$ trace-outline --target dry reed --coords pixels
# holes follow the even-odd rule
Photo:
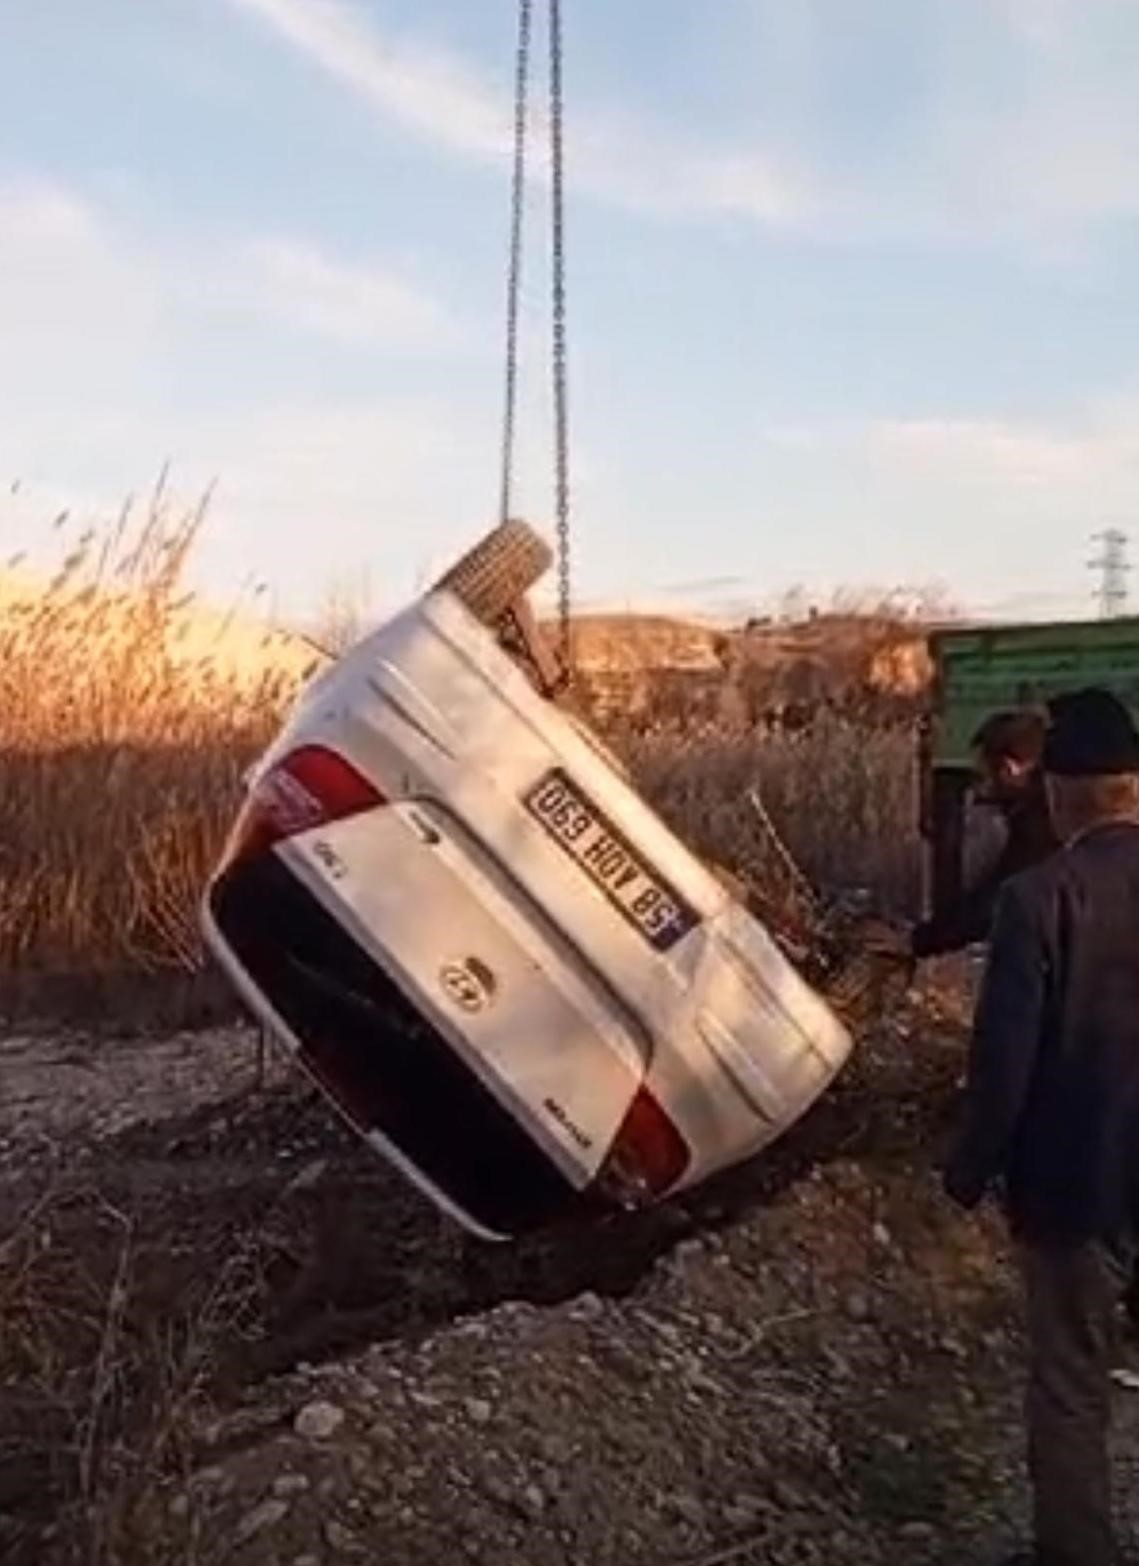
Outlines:
[[[266,652],[265,674],[253,682],[237,680],[212,660],[180,657],[177,644],[191,600],[185,576],[202,520],[202,508],[178,513],[161,484],[145,506],[128,506],[110,529],[82,531],[60,518],[63,560],[47,590],[0,612],[0,974],[130,974],[193,970],[200,959],[195,913],[200,890],[233,811],[243,769],[279,723],[294,686]],[[748,792],[757,789],[792,851],[815,882],[828,888],[860,886],[893,907],[913,904],[916,880],[913,743],[907,729],[885,730],[824,715],[802,734],[668,730],[609,733],[654,802],[699,852],[762,875]]]
[[[186,567],[202,521],[202,508],[177,514],[160,485],[145,508],[126,507],[112,529],[77,533],[63,517],[57,523],[68,547],[58,571],[44,590],[0,609],[0,972],[96,972],[193,966],[199,956],[194,911],[202,879],[232,810],[242,768],[277,724],[289,693],[288,682],[271,667],[250,686],[211,660],[178,655],[193,597],[185,588]]]

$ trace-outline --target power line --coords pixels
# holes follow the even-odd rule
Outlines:
[[[1112,527],[1093,536],[1093,543],[1100,545],[1100,552],[1089,563],[1089,568],[1098,573],[1098,583],[1096,591],[1101,617],[1105,619],[1116,618],[1126,614],[1128,606],[1128,578],[1131,568],[1128,556],[1129,538],[1123,530]]]

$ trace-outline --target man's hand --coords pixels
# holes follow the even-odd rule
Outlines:
[[[862,948],[870,956],[882,962],[912,967],[914,959],[909,932],[876,920],[868,924],[859,932]]]
[[[974,1171],[968,1168],[960,1157],[954,1156],[945,1170],[943,1178],[944,1189],[949,1198],[957,1205],[967,1211],[971,1211],[978,1206],[986,1194],[987,1182],[977,1177]]]

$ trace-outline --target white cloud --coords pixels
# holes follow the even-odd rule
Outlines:
[[[876,421],[867,428],[868,449],[876,459],[918,472],[951,472],[965,478],[983,476],[1017,486],[1080,484],[1094,478],[1105,454],[1102,435],[1087,436],[992,420],[894,419]]]
[[[380,114],[456,154],[479,160],[503,160],[511,149],[512,112],[504,94],[466,63],[425,45],[388,39],[350,0],[230,0],[236,7],[257,15],[323,71],[353,89]],[[680,138],[627,114],[588,112],[575,115],[568,150],[568,173],[579,189],[639,211],[677,216],[740,215],[778,226],[802,221],[812,210],[815,198],[806,177],[759,149],[721,148]],[[544,158],[534,164],[534,178],[545,178]],[[533,122],[541,127],[544,115],[536,105]]]
[[[771,426],[763,431],[764,440],[776,449],[809,457],[813,463],[828,452],[862,460],[875,469],[918,481],[946,486],[992,484],[1007,490],[1089,491],[1133,484],[1139,475],[1139,403],[1126,401],[1099,406],[1061,422],[958,417],[887,417],[858,421]]]
[[[1139,408],[1122,407],[1112,410],[1099,410],[1083,420],[1064,425],[992,420],[949,419],[939,420],[903,419],[878,421],[867,427],[869,449],[878,457],[921,472],[982,478],[1017,487],[1094,491],[1115,484],[1123,486],[1139,472]]]
[[[251,576],[277,585],[283,605],[297,610],[343,569],[372,565],[385,602],[396,602],[416,585],[408,574],[438,568],[484,524],[495,502],[498,456],[498,399],[471,398],[444,382],[436,396],[412,401],[389,374],[377,376],[381,394],[367,397],[321,387],[320,363],[308,387],[274,385],[256,374],[218,399],[201,389],[232,364],[232,323],[268,318],[270,326],[368,347],[462,348],[467,338],[440,301],[379,262],[352,263],[290,236],[196,235],[174,242],[140,234],[106,211],[52,182],[27,180],[0,188],[0,535],[0,562],[23,548],[36,556],[51,545],[50,521],[62,509],[105,520],[169,459],[173,483],[188,502],[218,482],[200,569],[224,597]],[[538,490],[523,451],[522,476],[527,494]]]
[[[8,368],[18,365],[25,387],[54,386],[89,367],[109,381],[133,358],[153,357],[167,329],[216,311],[249,321],[267,317],[285,328],[364,348],[454,346],[462,334],[441,300],[380,261],[346,261],[309,242],[289,235],[200,234],[171,243],[136,233],[107,212],[51,181],[27,179],[0,186],[0,334]]]
[[[467,155],[496,157],[509,146],[510,121],[503,99],[460,61],[419,46],[406,46],[384,39],[359,11],[342,0],[233,0],[234,4],[257,15],[327,73],[355,89],[373,105],[410,128]]]
[[[1107,524],[1130,527],[1139,480],[1139,397],[1133,394],[1111,402],[1087,402],[1050,417],[950,416],[898,416],[767,427],[760,473],[787,501],[787,522],[808,539],[814,528],[816,561],[804,547],[804,578],[834,583],[873,578],[903,582],[938,580],[951,584],[952,595],[972,612],[1002,616],[1088,613],[1092,583],[1087,568],[1090,535]]]
[[[989,0],[997,14],[1003,17],[1010,29],[1036,50],[1047,52],[1067,49],[1071,42],[1073,29],[1091,14],[1097,14],[1100,19],[1109,19],[1111,11],[1119,11],[1132,4],[1134,0]]]
[[[89,207],[69,192],[47,180],[27,178],[0,186],[0,239],[4,244],[56,246],[87,245],[97,238],[98,226]]]
[[[374,558],[387,571],[440,539],[463,538],[463,516],[484,517],[493,499],[496,444],[480,413],[442,399],[426,407],[384,396],[363,406],[332,391],[304,394],[254,373],[233,384],[233,324],[268,323],[271,334],[304,333],[365,348],[450,347],[464,340],[441,302],[378,262],[351,263],[289,236],[195,235],[174,242],[140,234],[103,209],[48,181],[0,185],[0,560],[23,548],[42,548],[52,516],[64,506],[107,518],[169,458],[180,493],[192,498],[217,478],[218,498],[204,564],[224,590],[251,573],[281,580],[295,603],[348,563]],[[227,383],[224,398],[209,395],[210,378]]]
[[[951,28],[953,14],[971,13],[978,27],[977,50],[1012,38],[1021,55],[1015,77],[999,100],[985,101],[972,56],[938,52],[922,63],[932,84],[912,131],[862,175],[831,171],[822,151],[812,166],[747,139],[722,144],[680,133],[627,111],[574,108],[569,147],[571,176],[578,189],[637,211],[677,218],[736,216],[781,229],[804,229],[838,238],[936,239],[961,245],[1139,211],[1139,73],[1123,48],[1113,64],[1105,39],[1134,37],[1134,0],[935,0],[930,10]],[[477,160],[502,159],[510,149],[510,114],[505,91],[466,62],[415,39],[390,37],[355,0],[229,0],[257,17],[328,75],[351,88],[379,114],[456,155]],[[824,121],[833,84],[826,74],[828,52],[815,43],[789,43],[789,68],[799,78],[793,100],[812,104]],[[784,105],[785,132],[798,133],[800,109]],[[933,26],[929,48],[938,50],[939,27]]]
[[[455,340],[455,329],[440,301],[382,266],[349,264],[331,258],[312,245],[281,237],[255,241],[247,247],[249,304],[295,326],[350,345],[412,343],[422,346]]]
[[[43,179],[26,178],[0,185],[0,397],[0,453],[11,452],[13,423],[28,409],[45,410],[46,419],[57,413],[58,439],[65,440],[62,409],[72,404],[99,406],[114,398],[139,393],[138,367],[153,347],[160,328],[161,306],[154,277],[114,232],[99,211],[63,187]]]
[[[773,227],[792,227],[807,223],[815,216],[819,198],[810,175],[757,149],[721,147],[681,138],[631,115],[595,112],[574,125],[570,149],[569,171],[581,188],[638,212],[681,218],[720,216],[742,217]]]
[[[1121,92],[1102,82],[1083,82],[1049,69],[1044,80],[1017,104],[959,119],[946,128],[943,154],[946,170],[941,195],[944,216],[973,232],[1006,233],[1010,230],[1077,232],[1090,222],[1139,216],[1139,185],[1134,174],[1139,158],[1139,76]]]
[[[1139,214],[1139,184],[1134,175],[1139,156],[1139,9],[1133,0],[981,0],[981,14],[989,24],[979,35],[980,47],[1008,55],[1010,65],[998,91],[974,70],[973,59],[959,56],[952,70],[944,67],[928,137],[913,148],[910,163],[932,176],[923,190],[907,191],[928,214],[936,202],[948,224],[955,221],[974,233],[1007,234],[1011,228],[1036,235]]]
[[[13,496],[0,488],[0,560],[25,549],[35,565],[53,559],[54,538],[48,525],[58,509],[109,523],[121,502],[165,458],[171,462],[170,490],[176,507],[192,505],[209,487],[214,491],[194,566],[197,582],[223,603],[264,583],[274,610],[286,615],[303,615],[333,580],[358,571],[375,583],[377,603],[394,608],[454,557],[487,524],[494,502],[496,445],[489,417],[444,397],[421,402],[391,396],[356,402],[317,395],[208,414],[152,413],[137,406],[74,422],[67,450],[54,452],[46,478],[36,475]],[[34,420],[11,432],[18,442],[37,432]]]

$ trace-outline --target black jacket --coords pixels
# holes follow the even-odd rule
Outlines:
[[[916,926],[911,937],[911,949],[915,959],[924,959],[958,951],[989,938],[997,900],[1003,886],[1013,876],[1039,863],[1055,852],[1059,845],[1053,830],[1043,779],[1037,779],[1029,788],[1024,799],[1004,812],[1006,840],[1000,854],[989,870],[969,889],[955,906]]]
[[[1121,1236],[1139,1219],[1139,826],[1118,822],[1097,827],[1043,863],[1011,880],[999,898],[988,965],[977,1010],[970,1060],[965,1124],[946,1176],[949,1193],[966,1205],[974,1205],[993,1181],[1003,1176],[1012,1225],[1028,1239],[1058,1240]]]

